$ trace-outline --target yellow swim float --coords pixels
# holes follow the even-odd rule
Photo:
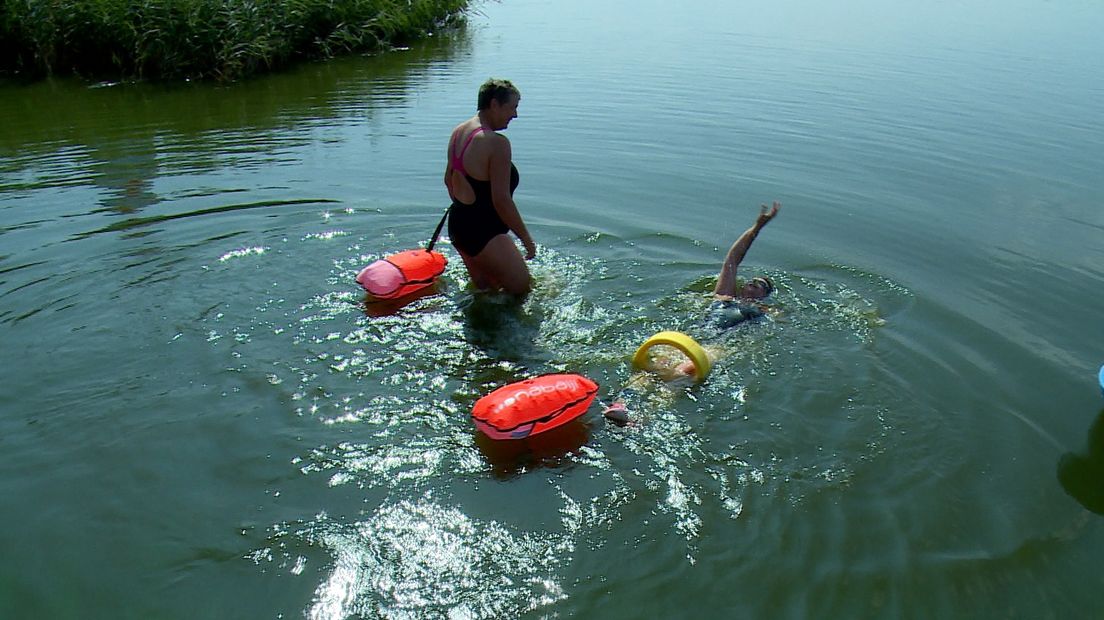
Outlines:
[[[648,350],[652,347],[658,345],[666,345],[671,346],[679,350],[684,354],[694,363],[696,381],[701,382],[706,378],[711,369],[710,359],[702,347],[691,337],[681,332],[675,331],[661,331],[648,338],[635,352],[632,359],[633,366],[637,368],[645,368],[648,361]]]

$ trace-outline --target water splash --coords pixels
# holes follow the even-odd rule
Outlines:
[[[311,543],[330,549],[334,557],[333,568],[318,589],[307,617],[320,620],[343,619],[351,616],[402,618],[442,617],[459,618],[514,617],[552,604],[566,596],[555,576],[557,567],[575,546],[568,535],[551,533],[516,533],[501,523],[477,521],[458,508],[439,505],[429,495],[416,501],[403,501],[379,507],[366,521],[344,526],[322,518],[301,534]],[[566,511],[565,518],[577,519],[577,512]]]

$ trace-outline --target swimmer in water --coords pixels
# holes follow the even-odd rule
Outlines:
[[[741,284],[737,277],[737,270],[758,234],[779,212],[781,204],[775,200],[769,209],[764,203],[754,224],[740,235],[727,252],[713,292],[714,299],[707,310],[706,323],[716,329],[727,329],[748,320],[762,316],[767,308],[762,302],[775,290],[774,283],[767,276],[756,276]],[[670,357],[662,358],[652,358],[646,370],[667,382],[695,376],[697,369],[692,361],[686,360],[675,365]],[[617,423],[625,423],[629,421],[628,411],[624,403],[618,400],[604,410],[604,415]],[[716,346],[703,347],[712,362],[720,356],[722,350]],[[642,380],[643,374],[638,374],[630,379],[623,389],[632,389]]]

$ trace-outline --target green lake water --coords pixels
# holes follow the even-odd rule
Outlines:
[[[0,618],[1099,618],[1104,616],[1104,402],[1095,376],[1104,360],[1103,4],[1082,1],[942,2],[904,8],[866,0],[666,3],[513,0],[482,5],[465,28],[389,54],[313,65],[231,86],[91,84],[65,79],[0,88]],[[366,313],[355,272],[378,257],[425,243],[447,202],[441,178],[448,132],[474,110],[476,87],[490,75],[511,78],[523,92],[518,116],[508,131],[521,179],[516,201],[538,244],[534,292],[520,308],[472,293],[455,250],[439,290],[392,314]],[[697,334],[724,251],[771,199],[785,206],[753,246],[743,269],[775,279],[774,316],[714,340],[726,353],[703,385],[651,385],[630,397],[641,423],[621,428],[605,422],[596,403],[580,422],[528,442],[496,443],[476,433],[468,415],[479,396],[512,381],[547,372],[580,372],[599,382],[605,401],[632,375],[627,360],[644,338],[666,328]]]

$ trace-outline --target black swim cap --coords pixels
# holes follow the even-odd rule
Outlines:
[[[759,277],[752,278],[752,282],[756,282],[760,283],[760,286],[765,289],[766,295],[770,295],[775,289],[773,282],[768,277],[764,276],[757,276]]]

